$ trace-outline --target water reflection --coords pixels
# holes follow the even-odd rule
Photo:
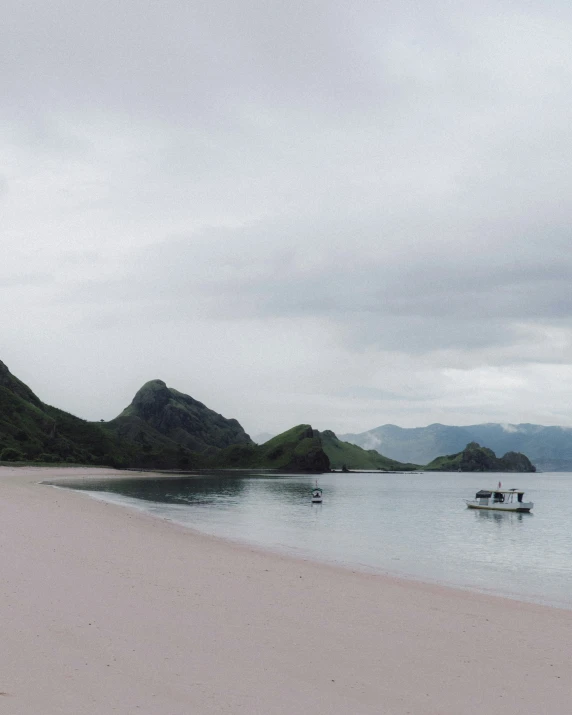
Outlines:
[[[293,503],[300,503],[306,501],[311,502],[311,491],[313,484],[310,484],[307,478],[302,480],[294,478],[286,479],[266,478],[264,479],[258,479],[256,485],[257,489],[262,489],[270,495]],[[328,491],[329,499],[333,496],[335,489],[329,486]]]
[[[521,522],[525,519],[534,516],[530,513],[518,512],[507,512],[491,510],[477,509],[473,509],[474,515],[477,520],[494,521],[500,528],[504,525],[510,525],[516,522]]]
[[[162,477],[158,479],[140,478],[132,478],[112,480],[84,480],[76,482],[68,481],[61,483],[55,481],[46,483],[84,491],[97,492],[103,492],[120,495],[149,502],[172,504],[207,504],[227,500],[237,499],[244,490],[246,485],[245,480],[227,476],[199,477],[186,477]]]

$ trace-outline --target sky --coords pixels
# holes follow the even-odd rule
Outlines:
[[[340,0],[243,1],[53,0],[4,0],[0,13],[0,359],[43,400],[91,421],[116,417],[144,382],[158,378],[228,417],[236,417],[247,431],[277,433],[301,422],[342,433],[364,431],[389,422],[404,427],[488,422],[572,425],[572,122],[572,5],[554,0],[460,2]]]

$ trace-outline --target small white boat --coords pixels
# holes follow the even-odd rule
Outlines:
[[[312,503],[322,503],[322,489],[318,486],[316,481],[316,485],[312,492]]]
[[[477,492],[474,500],[465,500],[468,507],[474,509],[483,509],[514,512],[530,512],[533,507],[533,502],[525,502],[523,498],[524,491],[515,488],[506,490],[499,487],[498,489],[488,490],[481,490]]]

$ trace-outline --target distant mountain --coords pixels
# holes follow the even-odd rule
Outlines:
[[[503,454],[510,451],[525,453],[537,469],[544,471],[572,471],[572,428],[564,427],[544,426],[533,424],[509,424],[488,423],[468,426],[451,426],[435,424],[420,428],[403,428],[393,425],[385,425],[363,433],[339,435],[340,439],[356,444],[366,449],[374,449],[392,459],[420,464],[426,464],[440,455],[458,453],[470,442],[484,444],[498,454]]]
[[[436,458],[423,469],[427,471],[494,472],[536,472],[535,468],[525,455],[515,452],[509,452],[499,459],[492,450],[481,446],[475,442],[470,443],[459,453]]]
[[[413,464],[405,464],[385,457],[375,450],[365,450],[353,444],[339,440],[333,431],[326,430],[319,433],[322,441],[323,448],[329,458],[332,469],[341,469],[345,467],[350,470],[371,470],[375,469],[387,471],[409,471],[419,468]]]
[[[163,437],[191,451],[203,453],[224,448],[234,444],[252,444],[252,441],[236,419],[228,419],[210,409],[195,399],[172,388],[168,388],[164,381],[155,379],[144,384],[136,394],[131,403],[118,417],[105,425],[121,437],[140,444],[148,443],[151,435],[149,428]]]

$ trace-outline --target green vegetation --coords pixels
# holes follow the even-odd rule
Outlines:
[[[68,463],[123,465],[131,456],[129,448],[119,443],[117,439],[99,427],[57,409],[44,404],[22,383],[12,376],[4,365],[0,362],[0,461],[12,461],[70,462]]]
[[[501,458],[497,458],[494,452],[488,448],[482,447],[477,442],[470,442],[462,452],[436,458],[424,468],[428,471],[450,471],[473,472],[532,472],[537,471],[527,457],[521,453],[509,452]]]
[[[212,460],[212,465],[217,467],[242,468],[271,468],[286,471],[295,471],[322,472],[331,470],[329,460],[322,447],[322,443],[318,432],[313,430],[310,425],[299,425],[273,438],[262,445],[234,445],[223,450]]]
[[[188,396],[169,388],[160,380],[149,381],[139,390],[130,406],[111,422],[88,422],[42,402],[27,386],[12,375],[4,364],[0,362],[0,460],[11,463],[30,462],[41,464],[77,464],[150,469],[184,470],[198,468],[262,467],[296,471],[329,471],[329,461],[322,449],[319,435],[308,425],[298,426],[260,446],[255,446],[237,421],[225,418]]]
[[[119,417],[106,424],[107,428],[137,443],[155,441],[165,444],[165,439],[182,446],[186,450],[199,453],[208,452],[211,448],[222,449],[234,444],[252,444],[252,441],[236,419],[228,419],[208,408],[202,403],[172,388],[168,388],[162,380],[153,380],[146,383],[136,394],[132,402]],[[145,438],[141,440],[139,434],[142,429],[145,433]]]
[[[329,458],[332,469],[341,469],[345,466],[347,470],[371,470],[375,469],[387,471],[408,471],[419,469],[418,465],[403,463],[388,458],[373,450],[365,450],[353,444],[339,440],[332,431],[328,430],[320,432],[323,448]]]
[[[176,469],[204,465],[203,457],[164,437],[140,420],[139,432],[148,438],[143,446],[137,440],[122,436],[112,423],[94,423],[83,420],[56,408],[45,404],[23,383],[12,375],[6,366],[0,361],[0,460],[12,462],[34,462],[40,464],[76,464],[121,467]]]

